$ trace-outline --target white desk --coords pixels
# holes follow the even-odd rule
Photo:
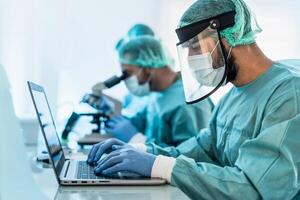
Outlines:
[[[70,199],[75,200],[115,200],[119,199],[126,200],[167,200],[171,199],[182,200],[188,200],[189,198],[181,191],[177,188],[169,185],[157,186],[59,186],[55,178],[54,171],[50,168],[43,168],[41,164],[37,164],[33,161],[31,162],[33,175],[37,183],[41,188],[45,195],[50,199],[63,200],[61,199],[68,200]],[[29,157],[32,157],[35,150],[35,147],[27,147]]]

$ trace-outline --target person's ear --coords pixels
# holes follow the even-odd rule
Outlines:
[[[141,70],[139,73],[138,78],[140,84],[142,84],[146,82],[147,82],[148,79],[150,75],[150,73],[149,69],[144,67],[140,67],[140,71]]]
[[[143,71],[146,77],[148,77],[153,73],[153,69],[149,68],[144,68],[143,70],[145,71]]]

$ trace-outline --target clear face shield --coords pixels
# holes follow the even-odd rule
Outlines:
[[[177,48],[180,64],[185,97],[187,103],[194,103],[204,99],[209,96],[214,92],[221,86],[226,84],[226,75],[227,67],[225,58],[223,54],[223,50],[220,39],[219,34],[219,21],[210,20],[201,25],[201,31],[199,34],[199,25],[198,28],[198,34],[195,29],[194,34],[191,34],[190,30],[182,36],[183,41],[177,44]],[[186,35],[195,35],[192,37],[187,37]]]
[[[193,38],[185,42],[177,47],[179,56],[180,63],[185,95],[186,100],[188,103],[197,101],[197,100],[207,96],[218,87],[222,85],[225,81],[225,62],[219,38],[217,31],[208,27],[203,31]]]

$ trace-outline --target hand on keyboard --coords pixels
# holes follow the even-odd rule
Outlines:
[[[136,173],[126,171],[118,172],[111,174],[108,176],[99,175],[99,174],[96,175],[94,171],[94,168],[86,163],[85,161],[80,161],[78,162],[77,179],[105,179],[109,178],[109,179],[113,178],[122,179],[138,179],[142,178],[142,176]]]
[[[122,146],[129,148],[133,148],[132,146],[121,141],[117,139],[113,138],[112,139],[108,139],[99,143],[94,145],[89,153],[87,161],[88,164],[92,165],[96,165],[98,161],[99,161],[103,154],[108,153],[109,153],[114,150],[113,149],[112,147],[115,145]]]
[[[115,146],[116,150],[107,155],[107,156],[97,163],[97,165],[94,170],[96,174],[101,174],[107,176],[114,174],[118,172],[124,172],[124,171],[136,173],[142,176],[147,177],[151,177],[151,172],[154,161],[156,158],[156,156],[151,154],[139,151],[133,148],[129,148],[122,146]]]
[[[87,162],[81,161],[78,162],[77,178],[80,179],[97,179],[98,177],[100,178],[104,178],[102,177],[96,176],[94,172],[94,168],[86,163]]]

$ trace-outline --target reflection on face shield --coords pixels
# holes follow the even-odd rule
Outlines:
[[[217,30],[208,27],[200,33],[194,37],[183,43],[177,46],[181,65],[181,69],[183,80],[185,96],[187,102],[194,102],[210,93],[220,86],[225,85],[226,73],[226,66],[222,48]]]
[[[235,22],[235,11],[231,11],[184,26],[178,28],[176,31],[179,41],[177,47],[180,64],[183,83],[185,96],[187,103],[195,103],[204,99],[214,93],[218,88],[226,83],[227,74],[230,70],[227,64],[226,58],[224,57],[225,53],[221,42],[220,31],[225,30],[226,28],[234,26]]]
[[[198,83],[208,86],[213,87],[218,85],[224,74],[225,67],[216,67],[216,65],[213,65],[213,61],[212,56],[215,51],[216,48],[219,43],[219,40],[213,49],[210,53],[206,53],[199,55],[188,56],[188,62],[189,68],[193,77],[198,81]]]

